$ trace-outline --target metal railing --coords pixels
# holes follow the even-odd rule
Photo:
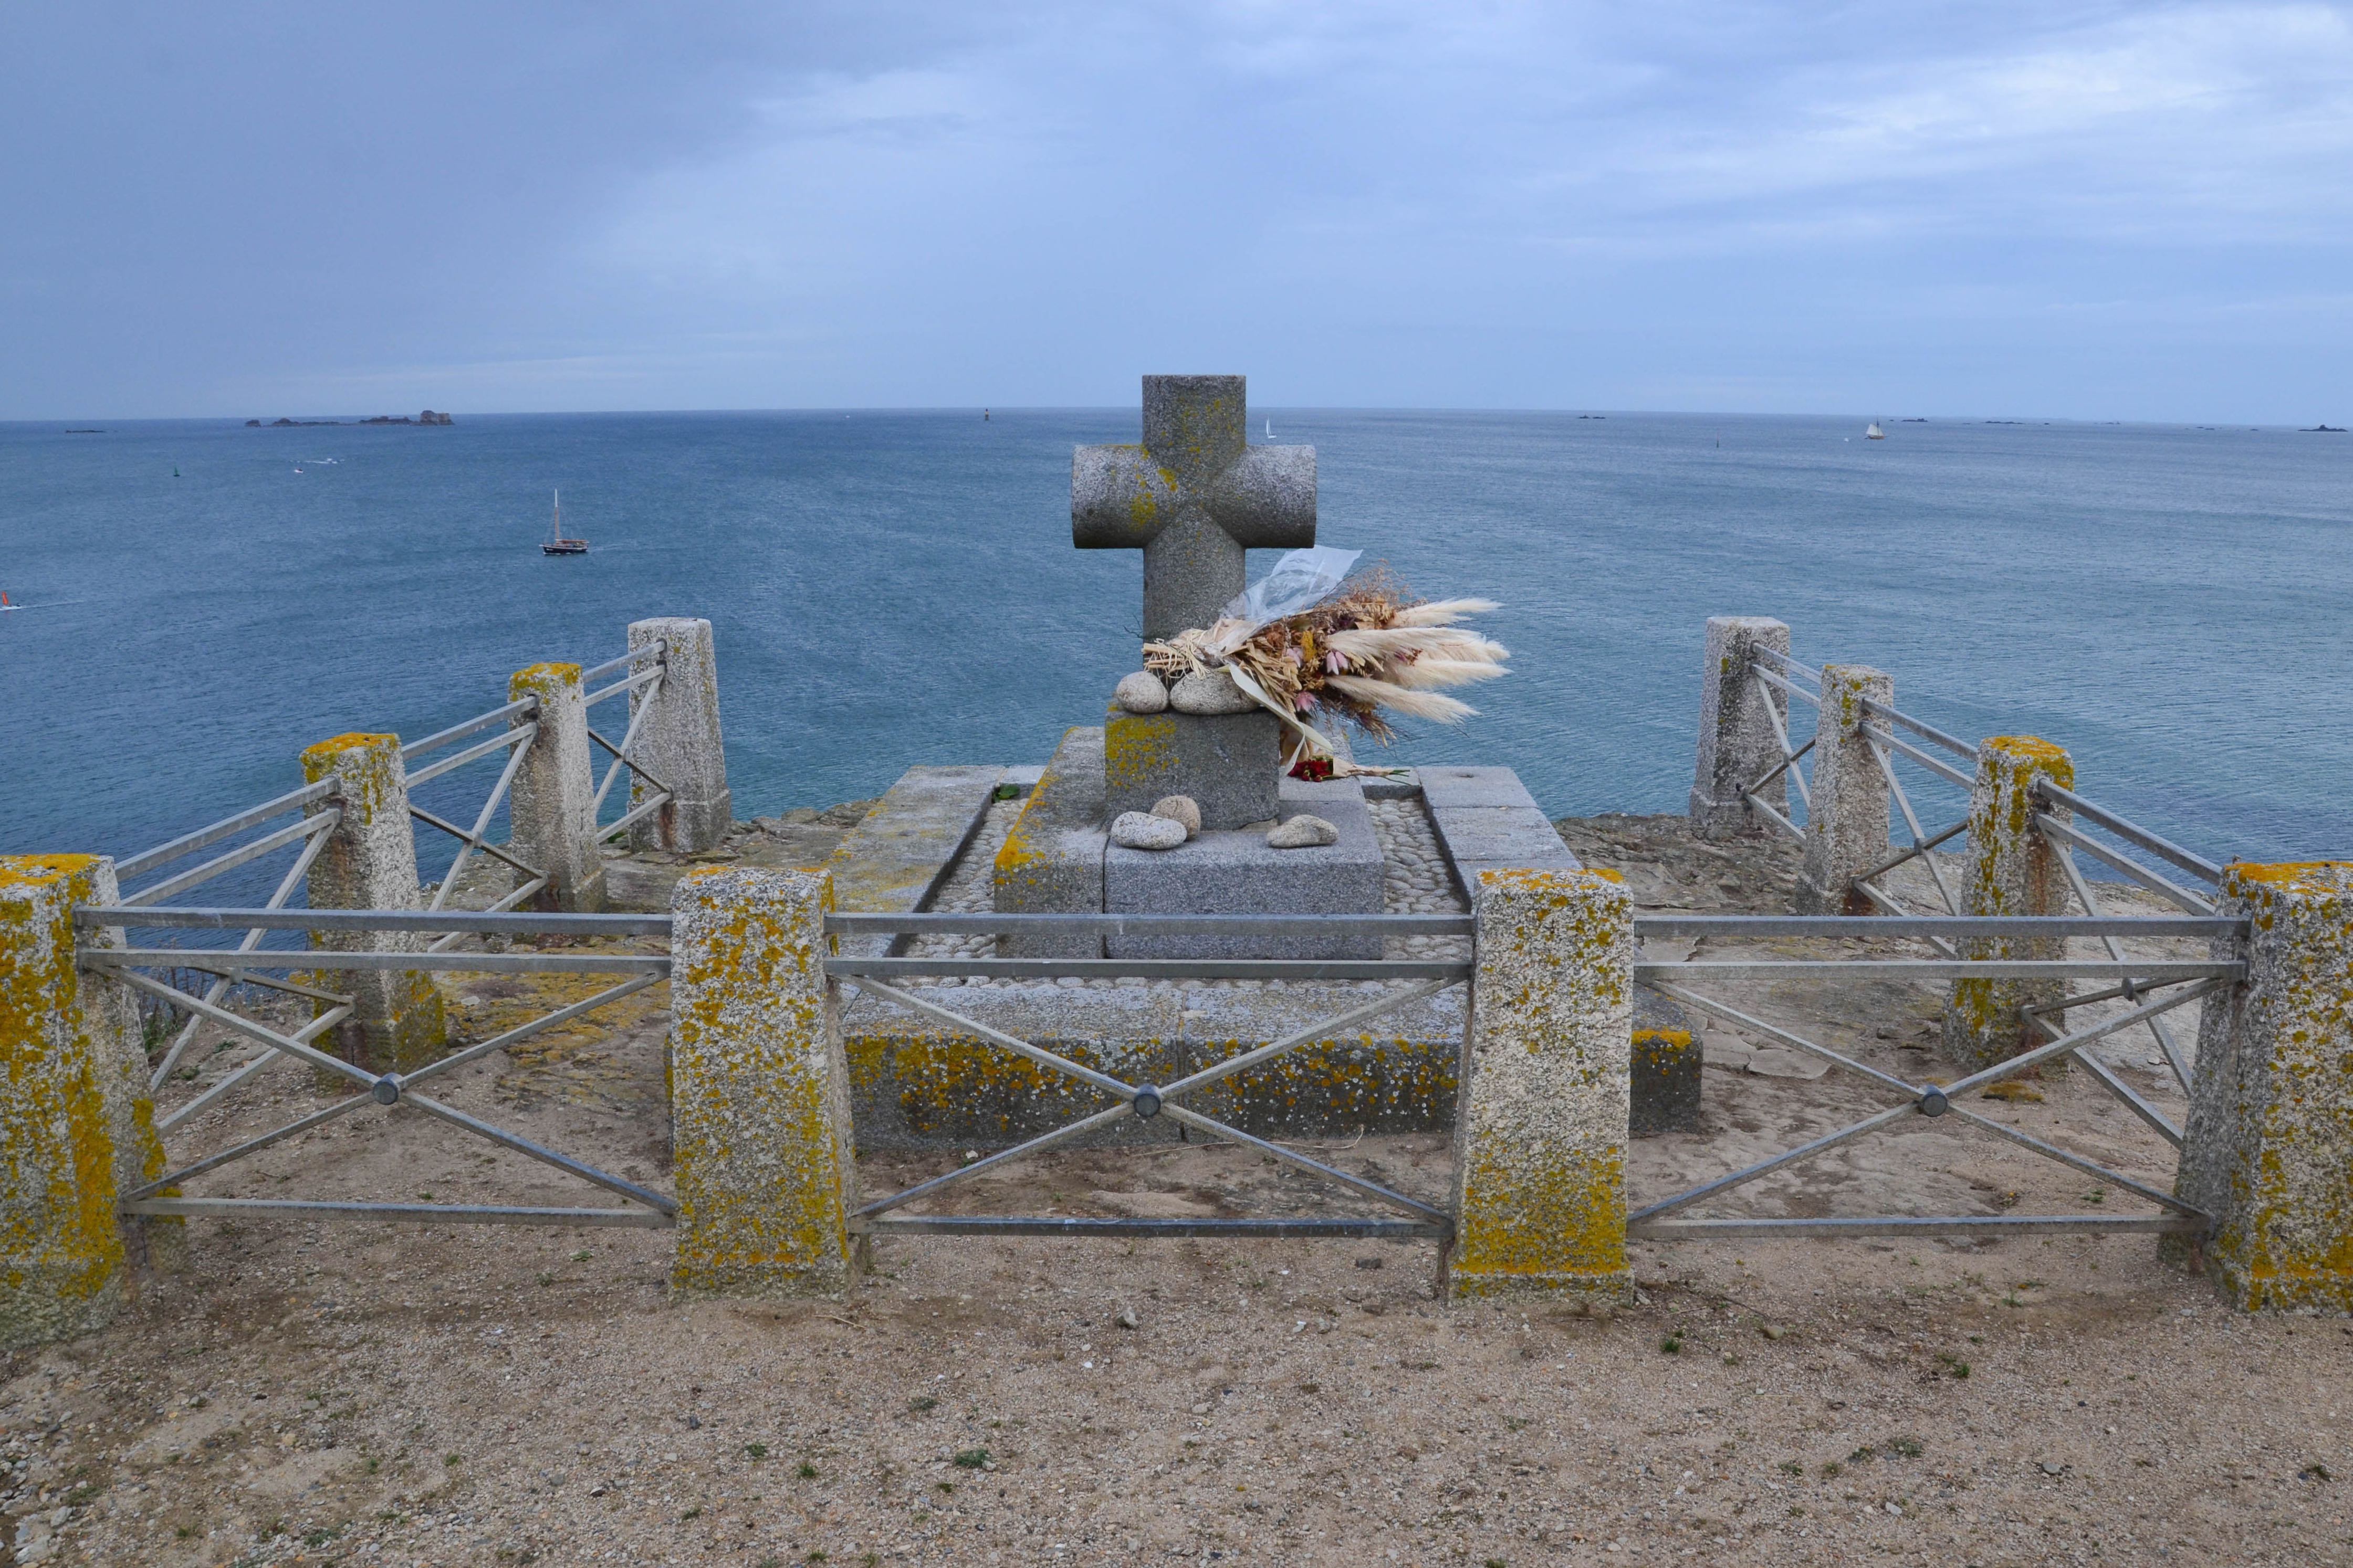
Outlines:
[[[2099,938],[2111,944],[2108,961],[1936,958],[1727,959],[1637,963],[1635,978],[1678,1003],[1902,1096],[1902,1101],[1802,1144],[1631,1212],[1628,1235],[1656,1240],[1796,1235],[1994,1235],[2021,1230],[2204,1234],[2211,1216],[2165,1192],[1956,1103],[1963,1097],[2065,1057],[2082,1063],[2162,1132],[2168,1124],[2085,1047],[2213,994],[2245,975],[2237,961],[2129,960],[2115,943],[2119,937],[2233,938],[2244,922],[2216,917],[2117,917],[2094,914],[2079,917],[1886,916],[1861,921],[1840,916],[1642,916],[1633,921],[1637,938],[1893,938],[1918,940],[1950,953],[1956,940]],[[1683,982],[1731,975],[1770,978],[1831,975],[1862,979],[2105,979],[2119,983],[2105,991],[2067,999],[2067,1006],[2122,998],[2138,1003],[2126,1013],[2064,1033],[2026,1011],[2052,1037],[2045,1044],[1949,1082],[1912,1082],[1696,990]],[[1949,1117],[2158,1205],[2166,1213],[2147,1217],[2106,1215],[1879,1216],[1829,1218],[1670,1218],[1677,1213],[1915,1116]]]
[[[667,642],[659,640],[583,672],[583,684],[615,671],[628,671],[623,679],[584,697],[585,707],[644,689],[644,699],[636,703],[621,742],[617,745],[591,726],[587,731],[592,742],[613,757],[595,795],[590,813],[592,821],[600,818],[607,797],[624,768],[644,781],[650,794],[611,824],[598,826],[596,836],[599,843],[614,838],[673,800],[673,791],[631,755],[643,721],[653,710],[653,700],[666,676]],[[636,670],[635,666],[650,658],[655,663],[650,670]]]
[[[1445,1210],[1189,1109],[1179,1099],[1265,1066],[1306,1046],[1468,981],[1473,968],[1469,961],[1009,958],[980,959],[835,956],[826,959],[827,973],[884,1002],[972,1034],[987,1044],[1095,1089],[1116,1102],[1103,1110],[856,1209],[849,1226],[860,1237],[893,1233],[1034,1235],[1420,1237],[1448,1241],[1453,1219]],[[1403,980],[1405,986],[1164,1085],[1126,1082],[888,982],[926,974],[943,977],[1310,980]],[[1405,1212],[1409,1217],[1088,1218],[1071,1216],[902,1215],[894,1212],[1014,1162],[1111,1128],[1127,1119],[1166,1119],[1187,1131],[1231,1141],[1294,1169]],[[833,914],[825,928],[835,935],[991,934],[1005,936],[1348,936],[1473,935],[1475,923],[1468,915],[1245,916],[944,914]]]
[[[668,917],[250,909],[169,909],[123,905],[76,909],[76,927],[100,935],[77,946],[77,961],[189,1014],[189,1031],[207,1021],[269,1049],[157,1121],[159,1133],[173,1133],[273,1061],[291,1059],[361,1091],[219,1152],[174,1166],[122,1195],[120,1213],[142,1215],[282,1216],[579,1226],[670,1226],[678,1212],[674,1199],[569,1157],[417,1091],[420,1085],[666,980],[671,963],[665,954],[556,955],[455,952],[255,952],[249,945],[233,949],[132,948],[112,945],[105,932],[127,924],[182,929],[318,930],[439,933],[449,942],[470,935],[632,936],[668,933]],[[291,1138],[370,1107],[416,1111],[617,1194],[633,1206],[616,1209],[184,1196],[174,1189]],[[336,970],[448,971],[627,974],[629,979],[405,1073],[373,1073],[317,1048],[313,1040],[351,1015],[352,1000],[301,984],[290,973]],[[204,998],[171,988],[138,971],[156,967],[187,968],[325,1002],[330,1007],[299,1029],[284,1033]]]

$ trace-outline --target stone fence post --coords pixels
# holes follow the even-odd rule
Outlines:
[[[2065,914],[2070,890],[2055,850],[2032,822],[2035,812],[2045,811],[2060,821],[2072,820],[2070,811],[2040,804],[2032,792],[2039,778],[2072,789],[2074,774],[2065,751],[2034,736],[1989,737],[1979,743],[1967,840],[1968,858],[1962,895],[1963,913],[1971,916],[2047,916]],[[1948,1059],[1968,1070],[1988,1066],[2043,1043],[2020,1009],[2058,1002],[2065,993],[2064,981],[1966,979],[1954,984],[1943,1017],[1942,1049]],[[2047,938],[1975,938],[1959,944],[1960,957],[1968,960],[2056,961],[2064,957],[2064,941]]]
[[[1796,906],[1805,914],[1868,914],[1874,908],[1854,886],[1855,879],[1887,858],[1890,846],[1890,796],[1886,777],[1861,728],[1866,718],[1864,700],[1893,707],[1893,677],[1867,667],[1828,664],[1823,668],[1814,748],[1808,758],[1809,804],[1803,866],[1797,889]]]
[[[673,798],[660,810],[631,826],[631,847],[692,852],[717,847],[732,825],[732,795],[727,784],[712,632],[709,620],[671,616],[634,622],[628,630],[631,651],[659,641],[666,645],[663,679],[657,686],[631,692],[631,720],[637,723],[639,710],[650,703],[632,749],[638,760],[669,789]],[[631,773],[632,808],[656,793],[641,776]]]
[[[2176,1194],[2213,1215],[2217,1226],[2203,1247],[2209,1271],[2238,1309],[2353,1313],[2353,861],[2229,866],[2217,892],[2216,913],[2250,921],[2246,938],[2217,940],[2212,955],[2248,963],[2246,980],[2205,1002]],[[2163,1249],[2179,1260],[2188,1247],[2168,1237]]]
[[[163,1173],[164,1157],[154,1127],[137,1012],[125,985],[75,965],[74,906],[119,903],[113,862],[99,856],[0,857],[0,1352],[75,1335],[104,1326],[121,1305],[122,1270],[137,1234],[116,1216],[118,1195]],[[99,939],[120,945],[120,932]]]
[[[821,965],[829,947],[822,922],[833,901],[831,879],[826,874],[711,866],[682,876],[673,898],[670,1068],[675,1187],[680,1206],[674,1285],[681,1293],[838,1295],[853,1273],[847,1218],[855,1187],[851,1119],[837,995]]]
[[[1708,618],[1695,778],[1687,810],[1694,832],[1702,838],[1718,839],[1778,831],[1750,809],[1742,792],[1781,760],[1781,751],[1773,714],[1786,715],[1787,699],[1748,676],[1754,651],[1760,647],[1787,657],[1791,647],[1789,627],[1778,620],[1758,617],[1719,616]],[[1767,804],[1787,816],[1786,777],[1778,777],[1756,792]]]
[[[311,816],[339,808],[343,815],[308,873],[307,898],[311,909],[419,910],[421,906],[405,768],[397,736],[349,732],[307,748],[301,756],[305,782],[333,781],[333,794],[308,808]],[[333,1047],[343,1059],[372,1073],[411,1071],[442,1055],[448,1036],[443,1001],[428,974],[419,971],[320,971],[308,977],[314,985],[354,997],[353,1013],[333,1031]],[[423,952],[430,938],[417,932],[313,931],[310,944],[323,951]],[[345,1079],[322,1078],[322,1082],[346,1089]]]
[[[533,665],[511,677],[510,701],[535,697],[536,710],[512,717],[514,728],[535,721],[539,726],[510,789],[511,847],[519,858],[544,871],[550,881],[533,900],[533,909],[593,913],[603,909],[605,872],[594,828],[595,784],[579,665],[550,662]]]
[[[1630,1297],[1623,1173],[1630,1139],[1630,1056],[1633,997],[1631,901],[1614,871],[1482,870],[1476,891],[1476,969],[1459,1086],[1454,1144],[1456,1233],[1450,1265],[1450,1290],[1458,1297],[1533,1289],[1613,1300]]]

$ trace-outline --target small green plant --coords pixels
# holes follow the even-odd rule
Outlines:
[[[1820,1474],[1826,1479],[1834,1478],[1843,1473],[1843,1466],[1836,1461],[1830,1461],[1821,1465]]]
[[[765,1443],[756,1441],[744,1445],[744,1451],[747,1458],[755,1462],[765,1459],[769,1450]]]
[[[1483,1568],[1506,1568],[1504,1559],[1491,1557],[1484,1560]]]
[[[454,1451],[444,1456],[443,1462],[446,1467],[456,1467],[461,1463],[461,1455]]]
[[[1924,1453],[1924,1445],[1916,1439],[1910,1437],[1897,1437],[1889,1441],[1887,1445],[1891,1451],[1904,1458],[1918,1458]]]
[[[1684,1345],[1679,1333],[1671,1332],[1661,1341],[1660,1349],[1662,1353],[1672,1355],[1681,1353]]]
[[[538,1272],[535,1278],[538,1285],[543,1288],[551,1287],[555,1281],[555,1277],[552,1271],[543,1270]]]
[[[796,1473],[797,1478],[805,1480],[818,1479],[818,1471],[811,1462],[803,1459],[797,1467]]]
[[[918,1395],[909,1400],[908,1406],[911,1411],[917,1413],[924,1413],[935,1408],[938,1403],[937,1399],[929,1395]]]
[[[688,1509],[681,1516],[681,1522],[691,1521],[700,1517],[702,1511],[699,1505]]]
[[[957,1468],[968,1469],[979,1469],[987,1466],[991,1458],[989,1450],[985,1447],[975,1447],[957,1452],[954,1457],[953,1462]]]
[[[1859,1447],[1851,1453],[1848,1462],[1857,1464],[1868,1462],[1876,1457],[1875,1449],[1867,1445]]]
[[[1778,1467],[1782,1473],[1794,1477],[1801,1477],[1803,1473],[1803,1467],[1801,1463],[1792,1460],[1784,1460]]]
[[[287,1533],[286,1521],[280,1516],[270,1520],[260,1531],[261,1538],[266,1540],[275,1538]]]
[[[364,1467],[365,1473],[372,1475],[378,1473],[382,1464],[378,1457],[370,1455],[364,1459]]]
[[[1507,1416],[1504,1420],[1504,1425],[1508,1430],[1515,1432],[1525,1429],[1530,1423],[1530,1418],[1514,1416]]]
[[[2094,1205],[2105,1203],[2105,1188],[2095,1185],[2084,1194],[2084,1200]]]
[[[340,1527],[316,1529],[307,1531],[303,1537],[304,1543],[314,1548],[325,1545],[338,1536],[342,1532]]]
[[[828,1561],[828,1553],[821,1549],[813,1549],[803,1561],[813,1563]]]
[[[1936,1358],[1944,1367],[1947,1374],[1956,1380],[1965,1380],[1971,1374],[1969,1363],[1949,1353],[1939,1352]]]
[[[196,1532],[193,1527],[185,1526],[180,1526],[175,1529],[175,1538],[184,1540],[193,1538]]]
[[[575,1262],[586,1262],[592,1260],[593,1253],[590,1249],[584,1248],[575,1251],[571,1256],[571,1260]]]
[[[936,1489],[944,1494],[952,1494],[956,1489],[955,1483],[944,1480],[935,1483]]]

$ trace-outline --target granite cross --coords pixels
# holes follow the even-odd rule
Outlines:
[[[1149,375],[1144,377],[1142,445],[1081,447],[1073,453],[1071,497],[1072,537],[1079,549],[1141,549],[1145,554],[1143,636],[1152,641],[1209,624],[1246,585],[1246,549],[1312,546],[1315,539],[1316,469],[1313,446],[1248,446],[1245,377]]]

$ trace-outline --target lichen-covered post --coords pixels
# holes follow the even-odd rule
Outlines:
[[[662,642],[664,676],[658,685],[631,692],[631,717],[638,731],[631,752],[670,791],[670,802],[629,828],[632,847],[692,852],[717,847],[732,826],[732,797],[727,782],[712,626],[702,618],[670,617],[632,622],[628,633],[631,651]],[[642,776],[631,773],[631,807],[649,799],[656,790]],[[650,703],[652,710],[638,721],[638,710]]]
[[[1867,667],[1827,664],[1822,672],[1815,744],[1810,758],[1808,816],[1804,857],[1795,899],[1799,911],[1810,914],[1868,914],[1873,908],[1854,885],[1856,878],[1886,859],[1890,846],[1890,797],[1886,777],[1861,728],[1867,717],[1864,700],[1893,707],[1893,677]]]
[[[2246,937],[2217,941],[2214,957],[2246,962],[2247,977],[2226,996],[2211,996],[2205,1005],[2176,1193],[2216,1220],[2203,1251],[2210,1275],[2239,1309],[2353,1313],[2353,861],[2229,866],[2218,891],[2215,912],[2249,921]],[[2187,1247],[2168,1237],[2166,1250],[2178,1258]]]
[[[513,727],[534,722],[539,726],[510,787],[511,846],[517,857],[542,870],[550,879],[532,901],[534,909],[594,913],[603,909],[605,872],[595,837],[594,783],[579,665],[550,662],[533,665],[511,677],[510,701],[536,698],[535,709],[512,717]]]
[[[1631,1293],[1625,1230],[1624,1170],[1629,1137],[1633,942],[1630,900],[1614,871],[1490,870],[1481,872],[1476,898],[1476,958],[1471,1015],[1461,1072],[1454,1144],[1456,1233],[1450,1265],[1451,1290],[1459,1297],[1529,1289],[1615,1300]]]
[[[831,879],[824,874],[712,866],[681,877],[673,898],[671,1086],[674,1171],[680,1208],[674,1287],[692,1294],[838,1294],[852,1274],[847,1223],[854,1180],[848,1081],[835,991],[825,973],[824,916],[832,906]]]
[[[75,965],[74,906],[119,902],[112,861],[95,856],[0,857],[0,1352],[103,1327],[119,1306],[129,1237],[115,1211],[119,1194],[161,1173],[164,1157],[154,1129],[136,1013],[125,986]]]
[[[300,757],[306,781],[333,780],[333,794],[309,808],[311,815],[339,808],[343,816],[308,873],[307,896],[310,908],[413,910],[421,907],[404,763],[396,735],[349,733],[308,747]],[[334,1029],[332,1047],[346,1060],[372,1073],[412,1070],[443,1055],[448,1035],[441,995],[423,972],[338,970],[315,972],[311,984],[354,997],[353,1015]],[[430,939],[417,932],[313,931],[310,944],[323,951],[423,952]],[[322,1077],[322,1084],[348,1088],[346,1080]]]
[[[1694,831],[1703,838],[1719,839],[1776,831],[1769,822],[1751,810],[1742,793],[1780,761],[1782,752],[1773,716],[1786,716],[1787,699],[1750,677],[1749,667],[1759,647],[1787,657],[1791,647],[1789,627],[1779,620],[1759,617],[1719,616],[1708,618],[1695,778],[1687,810]],[[1755,791],[1760,799],[1787,815],[1786,779],[1778,777]]]
[[[2065,823],[2073,813],[2038,801],[2033,789],[2039,779],[2073,788],[2072,761],[2062,748],[2032,736],[2003,736],[1981,741],[1971,797],[1963,909],[1970,916],[2053,916],[2066,913],[2069,889],[2056,851],[2033,823],[2038,810]],[[1947,1059],[1968,1069],[1988,1066],[2042,1042],[2020,1009],[2045,1005],[2060,1001],[2066,986],[2060,980],[1967,979],[1954,983],[1943,1018],[1942,1048]],[[1960,957],[1970,960],[2057,961],[2065,956],[2063,941],[2047,938],[1975,938],[1959,944]]]

